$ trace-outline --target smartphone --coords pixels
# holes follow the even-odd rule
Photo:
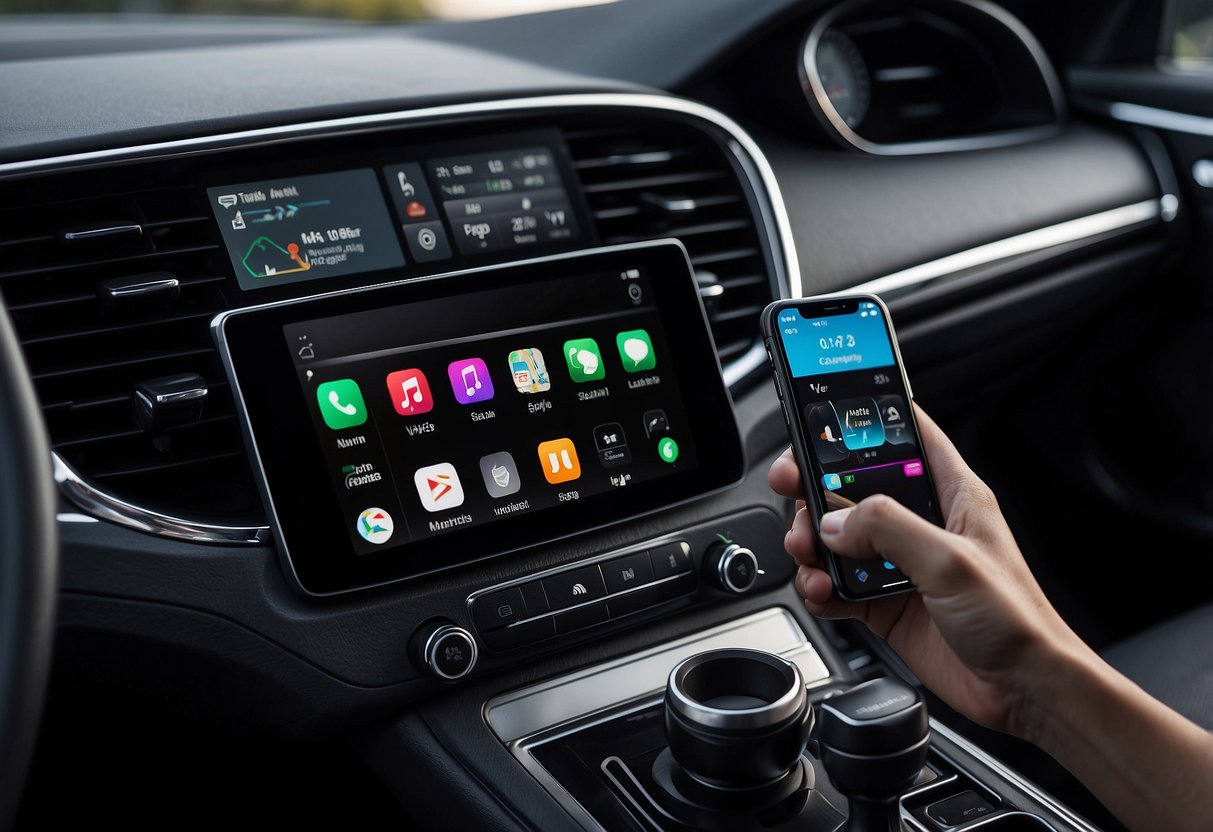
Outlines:
[[[849,506],[876,493],[888,495],[933,523],[943,523],[912,407],[912,396],[887,308],[877,296],[856,294],[778,301],[768,306],[762,316],[763,333],[773,369],[774,380],[788,424],[792,447],[804,480],[808,510],[812,512],[815,529],[824,512]],[[880,558],[863,559],[841,558],[828,551],[818,538],[821,560],[833,579],[836,595],[847,601],[861,601],[912,590],[913,585],[894,563]]]

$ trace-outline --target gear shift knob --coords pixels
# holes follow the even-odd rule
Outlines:
[[[819,705],[821,759],[833,784],[849,800],[850,810],[845,832],[896,832],[901,829],[897,800],[914,782],[925,763],[930,735],[926,704],[915,689],[893,679],[881,678],[861,684],[842,694],[826,700]]]

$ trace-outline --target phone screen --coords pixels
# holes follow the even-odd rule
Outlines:
[[[854,504],[871,494],[886,494],[932,522],[941,523],[927,466],[910,406],[910,400],[884,310],[879,304],[861,299],[834,299],[780,308],[775,322],[790,376],[788,411],[799,421],[804,444],[808,451],[812,480],[805,488],[815,488],[826,511]],[[909,581],[893,562],[878,558],[859,560],[838,558],[836,565],[837,577],[851,597],[885,594],[909,587]]]

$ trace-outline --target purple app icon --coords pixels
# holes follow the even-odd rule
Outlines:
[[[493,398],[494,390],[485,361],[479,358],[469,358],[451,362],[448,367],[448,374],[454,394],[460,404],[473,404],[487,401]]]

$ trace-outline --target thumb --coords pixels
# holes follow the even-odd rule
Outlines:
[[[894,563],[925,594],[953,594],[966,575],[971,575],[972,557],[968,541],[935,525],[885,495],[874,495],[863,500],[854,507],[824,514],[820,523],[821,540],[832,552],[845,557],[861,558],[879,556]]]

